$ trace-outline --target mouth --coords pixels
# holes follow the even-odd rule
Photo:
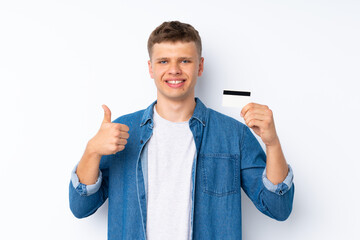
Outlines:
[[[183,86],[185,81],[187,80],[183,79],[167,79],[169,80],[165,80],[165,81],[169,87],[176,88]]]

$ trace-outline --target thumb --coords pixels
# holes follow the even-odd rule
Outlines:
[[[102,107],[104,110],[104,116],[103,123],[110,123],[111,121],[111,112],[109,108],[104,104],[103,103]]]

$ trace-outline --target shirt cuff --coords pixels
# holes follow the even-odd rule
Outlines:
[[[263,173],[262,176],[263,183],[268,190],[275,193],[279,195],[283,195],[291,188],[293,181],[293,173],[292,169],[290,165],[288,165],[288,170],[289,168],[288,174],[284,181],[283,182],[276,185],[275,185],[267,178],[266,173],[266,168],[265,168]]]
[[[86,185],[82,183],[80,183],[79,179],[76,173],[77,166],[77,164],[71,173],[71,177],[72,185],[81,196],[89,196],[95,193],[99,190],[100,187],[102,182],[102,173],[99,168],[99,176],[95,184],[90,185]]]

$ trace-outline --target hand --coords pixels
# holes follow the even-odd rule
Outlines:
[[[95,154],[100,156],[114,154],[120,151],[124,150],[126,144],[129,137],[128,130],[129,132],[129,127],[123,124],[115,123],[111,123],[111,111],[106,105],[102,105],[104,112],[104,118],[100,128],[98,132],[89,142],[87,147],[89,152],[95,153]]]
[[[252,129],[257,135],[261,137],[262,140],[266,146],[270,146],[278,144],[279,140],[277,136],[272,111],[266,105],[262,105],[254,103],[248,103],[241,111],[241,115],[244,119],[247,126]]]

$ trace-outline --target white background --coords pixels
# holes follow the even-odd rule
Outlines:
[[[245,1],[73,1],[0,1],[0,105],[1,219],[0,239],[107,239],[107,203],[92,216],[79,220],[72,215],[68,206],[68,187],[71,170],[81,157],[87,142],[97,132],[103,117],[102,103],[108,104],[114,118],[147,107],[156,97],[156,89],[147,69],[147,40],[150,32],[164,21],[178,20],[192,24],[199,31],[203,41],[203,55],[205,59],[205,73],[198,81],[196,93],[207,106],[241,120],[239,110],[221,107],[222,89],[251,89],[254,101],[268,106],[273,110],[277,130],[287,159],[294,169],[296,189],[293,212],[286,222],[278,222],[261,214],[244,194],[243,199],[243,240],[269,239],[359,239],[360,213],[358,194],[360,111],[359,83],[360,77],[360,1],[341,0],[327,1],[314,0],[302,1],[259,0]]]

